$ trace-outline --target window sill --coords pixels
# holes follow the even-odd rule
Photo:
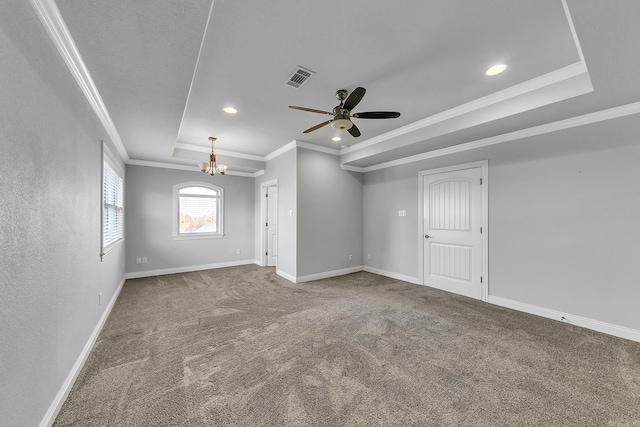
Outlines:
[[[100,254],[101,260],[102,261],[104,261],[110,254],[114,252],[115,249],[121,246],[124,242],[124,238],[121,239],[111,244],[110,245],[103,249],[102,253]]]
[[[205,234],[201,235],[185,235],[173,236],[173,240],[189,240],[210,239],[219,239],[224,237],[226,235],[222,234]]]

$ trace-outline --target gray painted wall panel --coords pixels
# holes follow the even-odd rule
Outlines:
[[[303,276],[348,268],[363,265],[362,247],[363,237],[362,219],[363,215],[363,179],[361,173],[345,171],[340,168],[339,157],[307,149],[299,148],[297,161],[298,169],[298,207],[299,212],[297,232],[297,275]],[[353,255],[353,259],[349,261],[349,254]]]
[[[254,237],[253,219],[254,205],[254,179],[229,175],[212,177],[203,173],[141,166],[127,165],[127,178],[125,191],[127,254],[127,273],[205,265],[254,259],[253,241]],[[173,240],[173,185],[193,181],[216,185],[224,189],[224,238],[214,239]],[[135,264],[136,257],[147,257],[147,264]],[[242,253],[235,253],[238,248]]]
[[[267,162],[265,174],[255,179],[255,226],[256,234],[254,242],[256,259],[261,259],[262,247],[260,228],[264,225],[261,222],[261,184],[278,178],[278,252],[277,269],[291,276],[296,277],[296,255],[297,251],[296,232],[298,214],[297,197],[297,183],[296,179],[297,167],[297,150],[294,148]]]
[[[106,139],[106,134],[45,32],[28,1],[4,1],[0,15],[0,107],[3,116],[0,122],[0,219],[0,398],[0,426],[33,426],[39,424],[76,362],[105,309],[124,277],[124,245],[119,246],[102,263],[100,259],[101,139]],[[102,291],[102,304],[98,306],[98,295]]]
[[[640,315],[638,309],[639,293],[637,263],[640,258],[640,226],[637,220],[640,209],[640,193],[637,186],[640,181],[640,146],[585,153],[543,160],[523,161],[496,165],[490,169],[491,184],[490,189],[490,294],[635,329],[640,331]]]
[[[639,330],[640,320],[636,307],[640,292],[635,264],[640,257],[640,229],[635,218],[640,210],[640,193],[637,188],[640,177],[640,170],[637,166],[640,150],[635,133],[637,118],[624,118],[448,156],[366,173],[364,188],[364,251],[366,265],[393,273],[415,277],[418,273],[418,213],[418,171],[489,159],[489,261],[490,295],[504,298]],[[407,218],[397,217],[397,210],[407,208]],[[372,254],[372,260],[366,260],[367,252]]]
[[[408,167],[399,167],[386,169],[366,174],[364,190],[364,217],[363,221],[364,229],[364,256],[366,265],[385,271],[417,278],[418,272],[417,232],[418,228],[418,191],[417,170],[415,164]],[[406,217],[398,216],[398,210],[406,210]],[[366,258],[371,254],[371,259]]]

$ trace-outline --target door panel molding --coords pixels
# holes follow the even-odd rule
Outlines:
[[[418,276],[420,285],[425,285],[424,256],[424,241],[425,237],[424,214],[424,208],[425,204],[424,195],[425,191],[424,184],[424,176],[476,168],[480,168],[481,172],[482,184],[480,187],[481,201],[481,215],[482,239],[481,246],[482,250],[481,275],[482,279],[481,286],[481,301],[487,301],[489,297],[488,252],[488,189],[489,185],[488,172],[488,160],[456,165],[446,167],[422,171],[418,172],[418,242]],[[454,191],[461,191],[465,190],[462,187],[454,189]],[[453,275],[462,274],[459,272],[452,272]]]

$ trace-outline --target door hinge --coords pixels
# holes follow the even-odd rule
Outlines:
[[[265,256],[268,256],[268,252],[265,252]]]
[[[483,278],[481,275],[480,282],[483,283]]]
[[[267,194],[266,192],[265,197],[268,198],[268,193]]]
[[[480,178],[480,185],[483,185],[483,180],[484,179]]]
[[[483,231],[483,227],[480,227],[480,232],[482,235]]]
[[[268,227],[268,223],[269,222],[265,223],[265,226]]]

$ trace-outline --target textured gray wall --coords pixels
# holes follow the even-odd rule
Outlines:
[[[523,161],[496,165],[490,169],[490,294],[635,329],[640,331],[640,316],[638,308],[640,293],[637,264],[640,259],[640,226],[637,221],[640,211],[639,171],[640,146],[635,146],[541,160]]]
[[[203,173],[132,165],[127,165],[125,192],[126,265],[127,273],[176,268],[249,260],[254,261],[254,179],[229,175],[211,177]],[[216,185],[224,189],[224,238],[214,239],[173,240],[173,185],[193,181]],[[147,257],[148,263],[139,265],[135,263],[136,257]],[[241,253],[237,254],[236,249],[240,249]]]
[[[390,168],[366,174],[364,192],[364,217],[363,221],[364,233],[363,241],[364,261],[366,265],[391,273],[400,274],[414,278],[418,277],[418,241],[417,237],[418,225],[418,182],[416,165],[408,165],[400,167]],[[406,216],[400,218],[398,214],[398,210],[406,210]],[[372,259],[367,259],[370,253]]]
[[[261,226],[261,184],[274,179],[278,178],[278,249],[277,270],[281,271],[292,277],[296,277],[296,255],[297,251],[296,236],[296,226],[298,217],[296,172],[297,150],[294,148],[267,162],[265,174],[255,179],[255,226],[256,234],[254,242],[256,259],[261,259],[262,247],[260,228]],[[289,211],[293,211],[293,216],[289,215]]]
[[[297,277],[363,265],[362,247],[363,237],[363,195],[362,174],[341,170],[338,156],[323,153],[298,147],[297,168],[298,219],[297,230]],[[353,255],[353,260],[349,260],[349,254]]]
[[[462,153],[371,172],[365,174],[364,195],[364,251],[366,265],[393,273],[418,277],[418,171],[486,159],[489,160],[489,292],[488,294],[634,329],[640,331],[640,317],[636,306],[640,298],[636,262],[640,257],[640,227],[635,219],[640,211],[640,193],[636,187],[640,179],[638,133],[640,125],[636,117],[627,117]],[[407,209],[407,217],[398,217],[398,209]],[[372,260],[366,260],[367,252],[372,254]]]
[[[53,46],[29,3],[25,1],[3,1],[0,16],[0,140],[0,219],[0,385],[0,426],[34,426],[39,424],[82,351],[108,303],[124,278],[124,244],[117,248],[104,261],[100,262],[101,139],[106,139],[106,134]],[[102,304],[98,306],[98,295],[102,291]]]

